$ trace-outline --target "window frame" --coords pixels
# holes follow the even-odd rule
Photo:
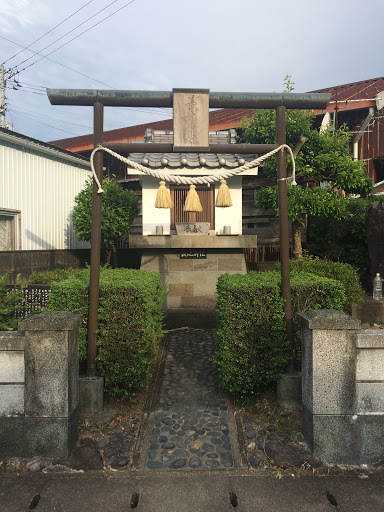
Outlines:
[[[11,247],[3,250],[6,251],[13,251],[21,249],[21,211],[12,209],[4,208],[0,208],[0,216],[9,217],[11,218]]]

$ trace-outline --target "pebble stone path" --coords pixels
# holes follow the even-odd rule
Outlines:
[[[234,466],[233,448],[231,444],[228,411],[224,397],[219,387],[219,380],[215,364],[211,360],[214,354],[216,339],[215,330],[181,330],[170,332],[166,343],[165,362],[158,396],[153,415],[153,420],[147,432],[147,446],[145,464],[148,469],[175,469],[184,468],[195,469],[230,468]]]

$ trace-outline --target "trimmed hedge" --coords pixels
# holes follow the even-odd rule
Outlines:
[[[283,301],[280,292],[280,273],[276,271],[268,272],[251,272],[245,275],[223,275],[219,277],[217,286],[218,296],[217,306],[218,338],[215,360],[219,369],[222,388],[241,397],[254,393],[265,386],[277,381],[281,376],[290,357],[290,348],[286,340]],[[305,273],[291,272],[291,287],[293,312],[302,312],[311,309],[342,309],[345,302],[345,293],[342,285],[337,281]],[[300,350],[300,336],[298,324],[294,322],[294,328],[296,352]]]
[[[158,273],[129,269],[104,269],[100,273],[100,288],[97,367],[100,375],[104,376],[106,393],[122,397],[132,396],[135,389],[145,388],[151,375],[151,366],[155,353],[155,343],[161,336],[163,317],[161,306],[164,298],[164,290]],[[79,356],[81,361],[86,360],[87,344],[89,269],[75,272],[72,277],[62,282],[53,282],[51,295],[47,310],[67,310],[84,315],[84,321],[79,330]]]
[[[29,276],[28,280],[28,284],[40,284],[49,285],[53,283],[53,282],[57,282],[62,281],[71,277],[77,272],[82,272],[78,269],[68,268],[63,269],[59,269],[51,270],[44,271],[34,272]]]
[[[343,309],[346,313],[350,314],[352,309],[352,304],[360,302],[365,293],[361,285],[358,272],[351,264],[336,262],[311,256],[306,256],[296,260],[290,260],[290,265],[291,271],[305,272],[319,276],[337,280],[343,285],[346,297],[346,300]],[[280,271],[280,263],[278,263],[275,269]]]

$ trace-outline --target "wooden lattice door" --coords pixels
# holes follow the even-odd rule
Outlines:
[[[198,193],[201,204],[203,208],[203,212],[184,212],[183,209],[187,194],[189,190],[189,186],[171,186],[171,196],[173,203],[173,207],[171,210],[171,229],[175,229],[175,224],[181,222],[210,222],[210,229],[214,229],[214,187],[200,186],[196,186],[196,192]]]

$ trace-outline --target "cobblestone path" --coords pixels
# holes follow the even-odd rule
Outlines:
[[[229,468],[234,466],[237,457],[234,449],[237,442],[231,442],[231,421],[224,397],[219,388],[219,381],[216,367],[211,360],[214,354],[216,339],[215,330],[178,330],[170,333],[166,342],[165,362],[158,396],[147,431],[144,452],[145,465],[147,468],[172,469],[184,468],[195,469]]]

